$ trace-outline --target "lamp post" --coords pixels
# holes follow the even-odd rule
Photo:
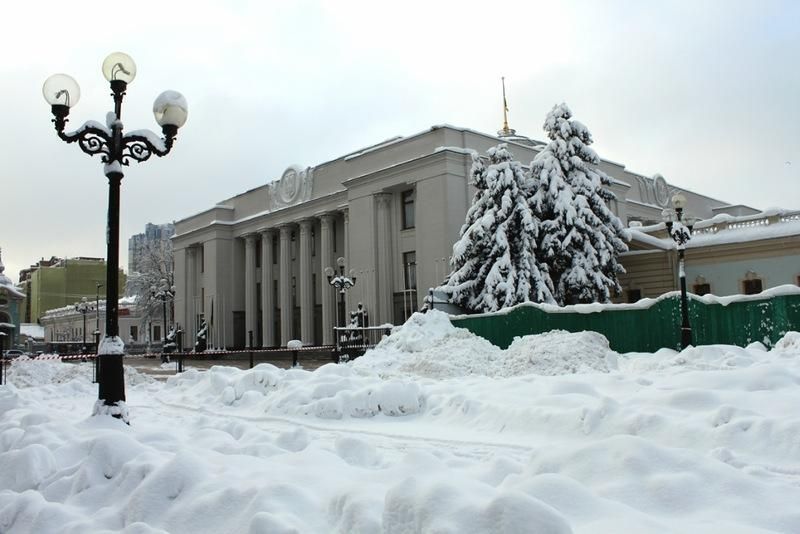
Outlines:
[[[5,351],[5,339],[8,335],[4,332],[0,331],[0,385],[2,385],[6,382],[4,381],[5,367],[5,360],[6,356]]]
[[[82,353],[85,353],[86,347],[86,317],[89,312],[92,311],[92,306],[88,302],[87,297],[82,297],[81,301],[75,303],[74,308],[77,312],[82,314],[83,317],[82,344],[83,342]]]
[[[684,258],[685,246],[690,240],[693,226],[696,222],[696,218],[684,215],[684,210],[686,203],[686,197],[679,193],[672,197],[673,210],[666,209],[662,212],[668,233],[675,243],[678,251],[678,271],[680,283],[681,299],[681,314],[682,318],[681,331],[681,350],[694,343],[688,315],[688,304],[686,284],[686,276],[684,266]]]
[[[162,128],[163,138],[148,130],[138,130],[124,134],[121,119],[121,106],[128,85],[136,76],[136,64],[127,54],[116,52],[109,55],[102,64],[102,72],[110,84],[115,110],[107,114],[105,124],[89,120],[73,132],[64,132],[70,109],[80,100],[79,84],[71,77],[64,74],[54,74],[43,83],[43,94],[54,116],[53,122],[59,138],[68,143],[77,142],[82,151],[92,156],[100,155],[109,184],[107,227],[106,318],[105,336],[97,356],[103,359],[98,375],[99,391],[94,413],[107,413],[127,421],[127,411],[124,406],[125,396],[123,365],[124,344],[119,335],[118,324],[119,218],[121,181],[123,177],[122,168],[132,161],[142,162],[154,155],[161,157],[169,153],[179,128],[185,123],[187,116],[187,103],[182,95],[174,91],[165,91],[156,98],[153,108],[156,121]]]
[[[337,306],[336,317],[337,327],[339,324],[339,312],[338,308],[344,306],[344,300],[346,291],[354,286],[356,282],[355,271],[351,269],[349,272],[349,276],[345,276],[344,272],[345,264],[345,260],[342,256],[336,259],[339,272],[338,275],[331,266],[325,267],[324,272],[330,285],[338,291],[340,295],[340,306]],[[344,309],[341,314],[344,320]]]
[[[100,331],[99,326],[99,309],[100,311],[99,304],[99,289],[105,286],[100,283],[96,283],[96,302],[95,306],[96,314],[96,323],[95,334],[98,335]],[[97,340],[94,341],[97,343]]]
[[[169,285],[166,279],[161,279],[159,287],[151,286],[151,294],[153,298],[162,301],[163,325],[164,331],[162,337],[162,348],[166,341],[166,337],[168,328],[166,306],[167,301],[174,298],[175,291],[175,287]]]

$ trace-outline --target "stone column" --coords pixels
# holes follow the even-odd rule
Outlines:
[[[191,246],[186,249],[187,257],[185,269],[187,282],[186,289],[186,312],[185,323],[183,328],[185,332],[183,342],[185,347],[190,349],[194,346],[195,338],[197,331],[197,325],[195,324],[197,312],[196,308],[197,274],[197,247]]]
[[[393,195],[386,193],[379,193],[374,196],[377,207],[376,220],[377,239],[376,243],[377,247],[376,299],[378,315],[376,324],[393,322],[392,311],[392,303],[393,299],[392,284],[391,201]]]
[[[246,346],[250,347],[251,331],[254,344],[257,337],[257,305],[255,256],[256,250],[256,234],[249,234],[245,236],[245,328]]]
[[[333,245],[332,240],[333,235],[332,231],[333,215],[326,214],[321,216],[320,265],[319,271],[321,279],[319,283],[321,287],[322,303],[322,327],[323,337],[322,341],[323,345],[332,345],[334,341],[333,328],[335,320],[335,297],[333,288],[330,286],[324,273],[325,268],[336,266],[332,256]]]
[[[314,309],[312,287],[311,241],[312,237],[313,220],[309,219],[305,219],[300,222],[299,227],[300,231],[299,250],[299,291],[301,314],[301,339],[304,345],[314,345]]]
[[[349,276],[350,269],[353,268],[351,263],[349,243],[349,210],[347,209],[342,210],[343,220],[343,246],[345,262],[345,275]],[[345,296],[345,317],[344,321],[345,325],[349,324],[349,311],[355,308],[351,301],[352,288],[346,291]]]
[[[273,289],[273,280],[274,276],[273,267],[273,251],[272,244],[274,236],[274,231],[270,229],[261,232],[261,273],[262,317],[263,346],[268,347],[276,345],[274,326],[274,317],[275,305]]]
[[[287,342],[292,339],[293,333],[293,309],[292,294],[291,243],[292,226],[288,225],[280,226],[280,254],[279,287],[281,315],[281,333],[280,346],[286,346]]]

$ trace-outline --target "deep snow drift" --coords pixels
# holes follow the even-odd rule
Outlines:
[[[555,332],[518,339],[506,351],[451,325],[443,313],[416,315],[368,354],[346,365],[327,365],[315,371],[285,370],[264,364],[247,371],[219,366],[205,372],[190,370],[164,384],[127,372],[131,427],[109,417],[88,417],[96,396],[89,364],[18,361],[9,370],[10,385],[0,388],[0,532],[17,533],[218,533],[435,532],[439,533],[800,532],[800,333],[789,333],[770,352],[758,343],[746,348],[719,345],[647,354],[615,354],[600,334]]]

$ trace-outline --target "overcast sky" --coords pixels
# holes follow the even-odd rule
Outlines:
[[[554,104],[564,101],[593,134],[598,154],[645,175],[663,174],[669,182],[725,201],[757,207],[800,208],[800,1],[761,1],[491,2],[401,1],[383,9],[384,2],[148,1],[131,2],[15,2],[4,7],[0,29],[0,119],[0,243],[7,274],[16,281],[19,270],[46,256],[105,256],[107,185],[100,161],[57,139],[40,86],[51,73],[70,73],[81,85],[81,102],[71,110],[69,130],[90,119],[102,121],[113,104],[99,66],[108,53],[119,50],[133,56],[139,70],[124,102],[123,119],[126,129],[157,128],[151,112],[153,99],[164,89],[180,90],[189,102],[189,119],[169,156],[126,168],[121,203],[121,265],[127,269],[127,239],[149,222],[160,223],[184,218],[224,199],[277,178],[289,164],[314,165],[396,135],[409,135],[444,122],[492,133],[502,126],[501,75],[506,77],[511,126],[520,133],[541,140],[544,117]]]

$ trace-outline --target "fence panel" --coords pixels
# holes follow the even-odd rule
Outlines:
[[[659,299],[634,305],[590,305],[557,309],[549,306],[522,305],[501,313],[452,317],[454,326],[465,328],[502,348],[507,348],[515,337],[546,332],[556,329],[577,332],[589,330],[601,333],[608,339],[612,349],[618,352],[653,352],[661,348],[679,348],[681,317],[679,293],[670,293]],[[687,305],[695,345],[728,344],[743,346],[757,340],[770,347],[788,331],[800,329],[800,294],[766,296],[757,300],[736,301],[724,304],[691,297]]]

